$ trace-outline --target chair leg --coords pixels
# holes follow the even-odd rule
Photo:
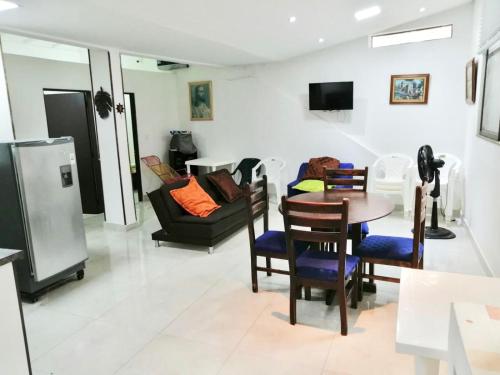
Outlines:
[[[297,285],[295,286],[296,292],[296,299],[300,300],[301,298],[302,300],[302,290],[303,286],[301,285]]]
[[[421,258],[419,263],[418,266],[419,269],[424,269],[424,258],[422,254],[422,258]]]
[[[270,269],[271,267],[271,259],[270,257],[266,257],[266,268]],[[267,271],[267,276],[271,276],[273,274],[269,271]]]
[[[375,267],[376,266],[372,263],[369,263],[369,275],[374,275]],[[373,278],[369,278],[369,284],[374,284],[374,280]]]
[[[358,266],[358,273],[357,271],[358,280],[357,285],[358,289],[358,293],[357,295],[358,301],[362,301],[363,299],[363,276],[365,265],[363,262],[360,262]]]
[[[155,240],[155,247],[158,247],[156,248],[160,247],[160,241],[159,240]]]
[[[336,294],[337,293],[333,290],[327,290],[326,293],[325,304],[329,306],[332,304]]]
[[[305,286],[304,289],[304,296],[305,300],[310,301],[311,301],[311,287],[307,286]]]
[[[341,318],[341,335],[346,336],[348,331],[347,320],[347,310],[346,293],[345,288],[339,288],[338,293],[339,307]]]
[[[290,324],[295,325],[296,321],[296,294],[297,286],[295,285],[295,281],[293,277],[291,277],[290,280],[290,312],[289,310],[290,318]]]
[[[352,280],[353,284],[351,292],[351,308],[356,309],[357,309],[358,297],[358,290],[359,292],[358,285],[358,275],[359,267],[356,267],[356,269],[352,276]]]
[[[257,293],[258,291],[257,268],[256,270],[257,262],[257,257],[253,255],[251,257],[251,271],[252,285],[252,289],[254,293]]]

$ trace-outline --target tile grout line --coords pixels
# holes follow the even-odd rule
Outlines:
[[[263,308],[261,312],[260,312],[246,331],[238,341],[235,345],[222,364],[217,374],[220,374],[223,369],[230,358],[236,351],[241,343],[247,336],[250,331],[255,325],[256,323],[264,313],[268,307],[272,304],[272,298]]]

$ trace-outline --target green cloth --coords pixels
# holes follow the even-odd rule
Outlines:
[[[310,179],[312,180],[304,180],[297,184],[297,185],[293,186],[294,189],[299,190],[306,192],[319,192],[324,191],[324,184],[322,180],[314,180]],[[335,186],[331,185],[329,187],[330,189],[334,187]]]

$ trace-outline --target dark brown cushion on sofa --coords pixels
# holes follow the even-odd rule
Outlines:
[[[210,173],[206,175],[209,180],[217,189],[223,196],[226,201],[230,203],[238,199],[242,196],[242,192],[235,182],[227,169],[222,169],[217,171]]]
[[[302,179],[302,180],[311,179],[316,179],[323,180],[323,168],[325,167],[331,169],[338,169],[340,164],[339,160],[329,157],[320,157],[318,158],[312,158],[309,160],[308,167]]]

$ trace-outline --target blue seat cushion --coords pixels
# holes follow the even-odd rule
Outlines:
[[[369,234],[369,230],[368,223],[364,222],[362,223],[361,224],[361,232],[363,236],[365,236]],[[348,227],[348,234],[352,234],[352,224],[349,224]]]
[[[287,253],[285,232],[281,231],[269,230],[258,237],[255,241],[255,247],[256,251],[269,252],[275,253],[286,254]],[[301,253],[306,250],[309,244],[307,242],[299,241],[294,241],[294,247],[296,252]]]
[[[314,250],[307,250],[296,259],[296,272],[298,277],[328,281],[332,281],[337,280],[338,274],[338,267],[339,265],[337,253]],[[345,277],[348,278],[354,271],[360,260],[358,256],[346,255],[346,260]]]
[[[400,237],[384,236],[373,235],[366,238],[360,243],[355,252],[359,257],[368,257],[382,259],[388,259],[404,261],[411,261],[413,252],[413,238]],[[419,259],[421,258],[424,250],[423,244],[419,244]]]

